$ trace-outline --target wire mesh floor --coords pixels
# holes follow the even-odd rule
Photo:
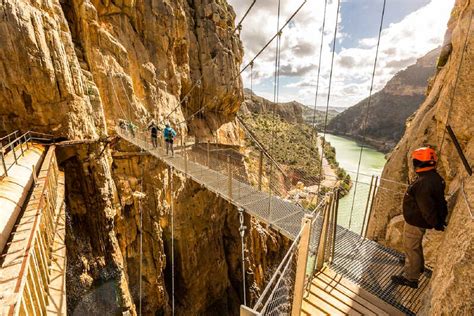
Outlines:
[[[421,307],[421,297],[427,287],[431,275],[430,271],[425,272],[420,280],[418,289],[396,286],[390,280],[390,276],[402,272],[404,256],[393,250],[367,239],[339,225],[336,230],[335,256],[331,268],[364,289],[409,315],[415,315]],[[162,148],[154,148],[146,141],[133,137],[119,129],[116,130],[120,137],[148,152],[205,187],[238,207],[242,207],[245,211],[273,228],[292,240],[296,237],[301,227],[302,220],[307,211],[303,208],[291,202],[265,192],[260,191],[250,185],[231,178],[232,183],[229,191],[229,175],[209,168],[201,164],[188,160],[187,165],[183,157],[179,155],[172,157],[166,154]],[[311,240],[312,248],[317,246],[318,237],[315,233]],[[320,226],[322,220],[320,216],[315,223],[315,226]]]

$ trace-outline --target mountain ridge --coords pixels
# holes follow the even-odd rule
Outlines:
[[[368,98],[361,101],[336,116],[329,122],[328,129],[333,134],[348,136],[363,141],[384,152],[389,152],[401,138],[405,130],[405,123],[410,116],[416,111],[424,100],[429,79],[435,74],[436,66],[436,60],[442,48],[436,48],[417,60],[415,64],[409,66],[405,69],[400,71],[389,80],[383,89],[372,95],[369,115],[366,122],[366,111],[368,103]]]

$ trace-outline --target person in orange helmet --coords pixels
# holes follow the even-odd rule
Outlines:
[[[414,288],[418,288],[418,280],[424,270],[424,260],[422,242],[426,229],[432,229],[443,231],[446,224],[447,208],[447,203],[444,196],[445,182],[441,176],[436,172],[436,166],[438,158],[434,149],[428,146],[416,149],[412,154],[412,161],[417,177],[413,183],[408,187],[403,200],[403,215],[405,220],[405,224],[403,234],[403,244],[405,255],[405,263],[402,275],[394,275],[391,279],[394,283]]]

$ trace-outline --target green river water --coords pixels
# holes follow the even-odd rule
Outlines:
[[[361,232],[363,220],[372,175],[379,176],[386,162],[384,154],[371,148],[364,147],[360,167],[360,172],[358,180],[357,189],[355,182],[359,159],[361,145],[354,140],[344,137],[326,134],[326,141],[330,142],[336,151],[336,158],[340,165],[351,177],[353,184],[349,194],[344,197],[340,200],[338,218],[338,224],[351,229],[356,232]],[[356,190],[356,196],[353,195]]]

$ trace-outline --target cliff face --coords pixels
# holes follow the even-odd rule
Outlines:
[[[429,78],[434,75],[436,60],[440,52],[439,48],[430,52],[418,60],[415,64],[410,66],[396,74],[386,85],[382,90],[374,94],[372,97],[367,125],[363,122],[365,121],[368,99],[363,100],[357,104],[349,108],[330,121],[328,127],[332,133],[352,136],[350,137],[361,138],[365,135],[368,142],[380,150],[386,152],[390,151],[400,139],[404,132],[406,119],[416,111],[425,98],[425,94]]]
[[[204,134],[230,120],[238,108],[238,102],[241,97],[241,84],[240,79],[229,82],[238,72],[242,57],[241,42],[233,32],[235,14],[227,3],[220,1],[100,1],[64,1],[52,0],[37,2],[7,0],[2,3],[0,27],[0,76],[2,84],[0,88],[0,115],[2,120],[1,133],[16,129],[52,132],[58,135],[72,137],[94,137],[112,130],[118,118],[124,118],[145,124],[152,116],[161,121],[173,109],[178,108],[170,117],[171,122],[178,122],[206,105],[203,114],[187,126],[191,133],[198,127],[205,126]],[[189,93],[182,107],[177,103]],[[190,90],[200,80],[200,84]]]
[[[118,118],[130,119],[141,127],[153,117],[158,121],[169,120],[181,132],[207,138],[214,133],[220,141],[230,143],[238,141],[238,133],[232,122],[242,96],[241,79],[231,80],[238,74],[243,52],[239,38],[233,31],[235,14],[226,1],[169,1],[115,0],[29,1],[4,0],[0,6],[0,135],[16,129],[41,131],[70,139],[95,139],[112,134]],[[66,177],[67,234],[66,239],[68,257],[67,276],[68,309],[71,314],[107,314],[136,315],[140,301],[139,280],[142,280],[142,310],[145,315],[169,315],[171,310],[171,241],[174,237],[176,287],[176,315],[236,314],[240,303],[242,278],[237,211],[224,201],[190,181],[174,174],[175,214],[175,233],[171,236],[169,178],[166,167],[153,158],[140,155],[138,149],[121,143],[98,142],[66,147],[58,149],[58,159]],[[280,236],[247,217],[247,281],[252,287],[251,298],[260,290],[266,277],[264,273],[281,258],[284,242]],[[183,124],[176,124],[201,109],[201,113]],[[143,238],[143,252],[140,251],[140,234]]]
[[[412,119],[407,122],[406,132],[390,156],[382,174],[383,178],[405,183],[414,176],[410,158],[410,152],[424,144],[431,144],[437,146],[439,157],[438,171],[445,178],[447,185],[446,191],[449,207],[448,226],[444,233],[428,231],[424,244],[425,252],[431,264],[435,266],[434,272],[425,306],[425,315],[465,315],[472,314],[474,289],[471,281],[473,276],[472,259],[474,252],[474,224],[472,210],[474,203],[474,178],[468,175],[451,140],[445,132],[446,121],[453,129],[464,153],[471,166],[474,159],[474,126],[469,118],[474,115],[473,72],[474,60],[473,56],[474,38],[471,30],[468,34],[473,14],[474,2],[465,0],[458,0],[455,4],[445,38],[445,46],[453,45],[451,54],[442,56],[446,63],[435,76],[432,86],[426,99]],[[393,247],[400,247],[400,224],[401,203],[405,186],[382,180],[384,187],[403,194],[378,194],[376,202],[377,206],[372,216],[368,235]]]

